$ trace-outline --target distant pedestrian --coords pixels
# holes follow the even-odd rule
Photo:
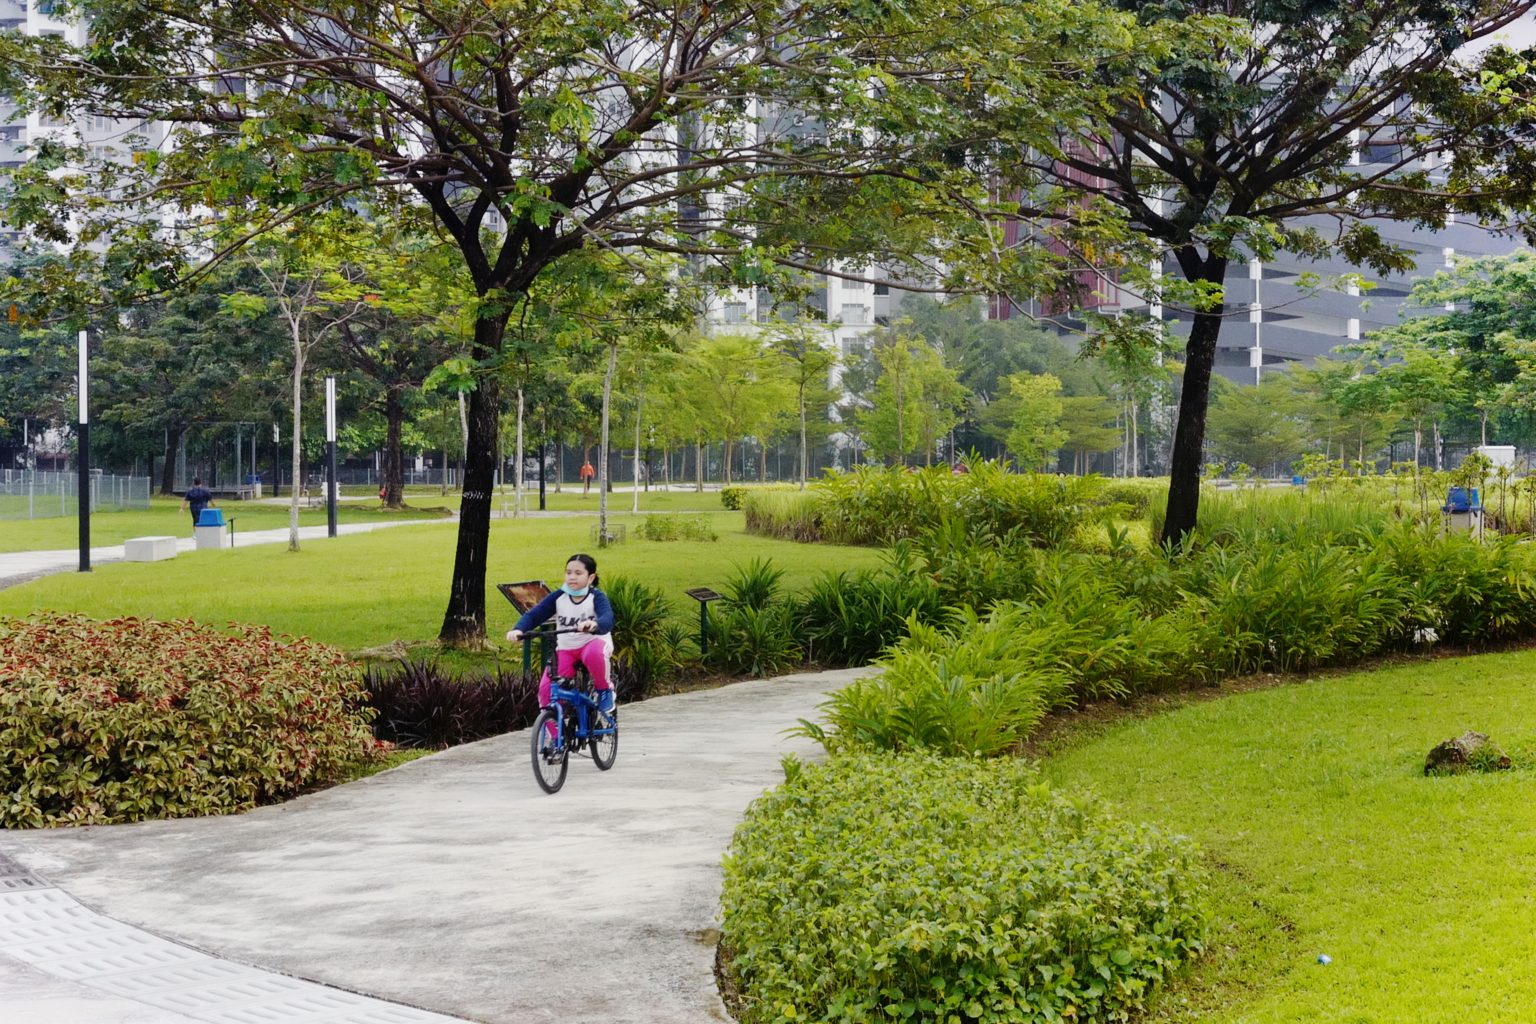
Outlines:
[[[579,472],[579,476],[583,484],[583,495],[589,494],[590,485],[595,476],[595,470],[589,460],[584,460]]]
[[[183,510],[190,509],[193,525],[197,525],[201,512],[207,507],[216,507],[211,491],[204,487],[200,478],[194,478],[192,487],[185,493],[182,505]]]

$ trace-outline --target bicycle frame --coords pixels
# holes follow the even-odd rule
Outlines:
[[[576,689],[566,685],[575,681],[568,678],[551,676],[550,705],[555,709],[558,735],[558,741],[562,745],[569,740],[575,740],[575,749],[579,749],[582,743],[600,736],[617,732],[617,725],[611,722],[606,728],[592,728],[593,717],[599,708],[595,698],[581,689]],[[570,711],[574,711],[574,730],[569,729],[567,722]]]

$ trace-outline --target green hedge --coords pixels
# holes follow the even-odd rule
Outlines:
[[[924,469],[863,467],[846,474],[828,474],[809,491],[791,496],[744,489],[732,498],[747,510],[747,530],[788,539],[882,546],[960,522],[971,533],[998,537],[1017,536],[1040,548],[1064,545],[1076,530],[1107,517],[1118,507],[1101,499],[1103,478],[1014,473],[995,463],[973,460],[968,473],[954,474],[947,466]]]
[[[276,638],[263,627],[234,627],[224,631],[192,623],[125,619],[97,622],[74,616],[45,615],[26,620],[0,619],[0,827],[99,824],[239,811],[332,779],[376,750],[358,672],[340,652],[305,639]]]
[[[743,999],[739,1018],[746,1024],[790,1021],[965,1023],[1122,1020],[1144,1005],[1154,985],[1203,945],[1202,882],[1190,844],[1147,827],[1115,820],[1097,801],[1054,793],[1025,764],[911,755],[841,756],[816,769],[789,762],[786,783],[753,803],[727,854],[722,902],[725,955]]]

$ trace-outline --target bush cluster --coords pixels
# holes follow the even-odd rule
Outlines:
[[[743,1024],[804,1020],[849,1022],[944,1021],[990,1022],[1120,1020],[1144,1005],[1154,986],[1203,945],[1202,880],[1188,842],[1117,820],[1098,803],[1053,792],[1024,764],[912,755],[839,755],[817,769],[788,763],[786,783],[753,803],[727,854],[722,902],[724,949],[744,997]]]
[[[683,515],[675,513],[647,515],[635,530],[640,539],[655,541],[665,541],[688,540],[714,542],[719,538],[707,517],[700,515]]]
[[[626,701],[639,701],[649,696],[657,683],[675,675],[691,662],[693,645],[684,627],[672,619],[672,607],[665,593],[659,588],[625,577],[617,577],[603,587],[612,605],[615,619],[613,668],[619,688],[619,698]]]
[[[27,619],[0,619],[0,827],[100,824],[232,812],[275,800],[336,777],[377,749],[369,725],[371,715],[357,673],[341,652],[303,638],[275,637],[263,627],[217,629],[189,622],[158,622],[129,618],[98,622],[75,616],[47,614]]]
[[[1101,521],[1114,511],[1114,506],[1101,500],[1102,478],[1013,473],[996,463],[973,459],[966,474],[953,474],[948,467],[917,469],[862,467],[847,474],[829,474],[810,491],[789,495],[751,491],[741,496],[749,531],[799,540],[865,545],[888,544],[936,529],[948,522],[962,523],[967,530],[999,536],[1017,536],[1038,547],[1062,546],[1084,524]]]
[[[447,672],[434,660],[415,661],[403,660],[394,664],[368,666],[362,681],[376,715],[373,725],[376,737],[405,748],[440,749],[494,736],[530,726],[538,712],[536,672],[530,678],[517,671],[459,674]]]
[[[728,485],[721,488],[720,495],[723,509],[733,511],[741,510],[750,495],[797,490],[799,485],[784,483],[781,484]]]
[[[889,749],[930,748],[953,754],[1000,754],[1016,747],[1050,708],[1198,684],[1229,675],[1262,671],[1305,671],[1438,641],[1475,646],[1536,637],[1536,549],[1509,539],[1481,542],[1404,523],[1376,536],[1350,530],[1327,543],[1293,543],[1250,533],[1170,558],[1162,552],[1123,548],[1109,555],[1010,548],[993,560],[982,542],[970,554],[951,536],[929,537],[872,579],[845,576],[840,601],[849,602],[905,585],[936,591],[945,613],[913,612],[904,626],[905,637],[886,649],[883,674],[852,683],[827,700],[821,723],[803,727],[831,748],[865,744]],[[888,620],[875,619],[858,634],[867,644],[891,634]]]

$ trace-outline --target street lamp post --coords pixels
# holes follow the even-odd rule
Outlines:
[[[339,487],[337,478],[336,451],[335,376],[327,376],[326,381],[326,452],[328,481],[327,495],[328,536],[333,538],[337,536],[337,500]]]
[[[78,337],[78,400],[77,505],[79,529],[79,572],[90,572],[90,475],[88,393],[88,331],[80,330]]]

